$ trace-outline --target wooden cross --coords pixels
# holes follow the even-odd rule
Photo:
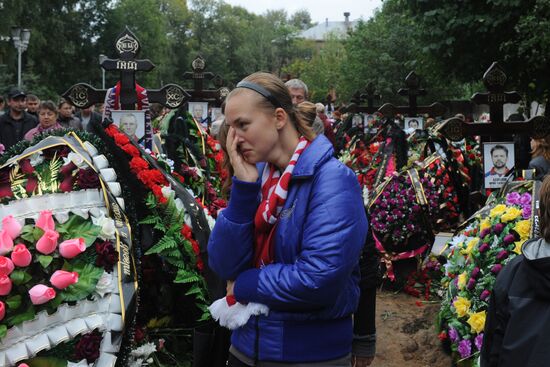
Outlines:
[[[136,59],[140,49],[140,45],[138,40],[127,27],[118,37],[115,43],[115,47],[119,55],[119,59],[106,59],[101,63],[101,67],[110,71],[120,71],[120,79],[121,85],[120,100],[121,109],[133,110],[137,101],[137,96],[135,88],[135,73],[138,71],[151,71],[155,66],[149,59],[141,60]],[[97,103],[104,102],[107,90],[96,89],[85,83],[79,83],[74,85],[61,95],[77,108],[86,108]],[[169,108],[177,108],[185,103],[190,97],[188,93],[181,87],[175,84],[168,84],[161,88],[156,90],[147,90],[148,98],[151,103],[159,103]]]
[[[376,89],[374,84],[371,80],[364,89],[366,93],[362,93],[358,89],[352,97],[351,101],[352,103],[346,107],[344,112],[373,114],[374,112],[378,111],[378,107],[374,107],[374,101],[381,99],[381,95],[376,93]],[[367,102],[367,106],[360,106],[366,100]]]
[[[191,97],[191,101],[205,101],[212,102],[219,107],[225,98],[229,93],[229,89],[223,86],[223,80],[220,76],[210,72],[205,72],[206,64],[204,59],[199,54],[193,61],[191,66],[192,66],[193,71],[184,73],[183,78],[186,80],[193,80],[193,89],[187,89],[186,91]],[[218,89],[205,89],[205,80],[210,82],[210,79],[217,88]]]
[[[431,116],[442,116],[446,111],[446,107],[442,104],[438,102],[432,104],[428,106],[418,106],[416,97],[426,95],[426,90],[420,87],[420,80],[417,74],[412,70],[405,79],[405,84],[407,88],[402,88],[398,90],[398,94],[404,96],[408,96],[409,104],[408,106],[395,106],[391,103],[387,103],[381,106],[378,110],[381,113],[386,117],[390,117],[399,114],[411,116],[416,116],[419,114],[427,114]]]
[[[514,91],[509,92],[505,92],[504,88],[507,77],[501,66],[495,61],[483,76],[483,81],[488,91],[485,93],[475,93],[470,100],[477,104],[488,104],[490,108],[490,123],[470,123],[466,122],[461,119],[454,118],[447,120],[440,130],[443,135],[449,139],[455,141],[459,141],[468,136],[481,136],[485,139],[493,137],[504,137],[516,134],[527,134],[532,137],[537,138],[542,138],[550,134],[550,119],[545,116],[536,116],[526,121],[516,122],[507,122],[503,121],[503,105],[506,103],[518,103],[521,99],[520,94]]]

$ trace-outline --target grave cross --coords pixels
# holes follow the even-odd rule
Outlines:
[[[469,123],[456,118],[449,119],[442,127],[440,132],[450,140],[458,141],[467,136],[482,136],[486,142],[488,138],[495,137],[504,137],[523,133],[535,138],[543,138],[550,133],[550,118],[543,116],[537,116],[533,117],[527,121],[517,122],[503,122],[503,105],[507,103],[518,103],[521,99],[520,94],[514,91],[510,92],[505,92],[504,87],[507,77],[501,66],[495,61],[486,72],[483,77],[483,81],[488,91],[487,93],[475,93],[471,99],[477,104],[488,104],[490,107],[490,123]]]
[[[378,107],[374,107],[374,101],[381,99],[381,95],[375,93],[376,89],[374,84],[371,80],[364,89],[366,93],[362,93],[358,89],[352,97],[350,105],[346,106],[345,112],[358,113],[363,113],[372,114],[377,111],[378,111]],[[367,102],[367,106],[360,106],[366,100]]]
[[[120,80],[121,84],[120,101],[121,109],[126,110],[130,110],[135,109],[135,105],[138,100],[135,88],[135,73],[138,71],[151,71],[155,66],[150,60],[146,59],[142,60],[136,59],[140,51],[140,43],[130,30],[126,27],[115,43],[116,49],[119,55],[119,59],[104,59],[100,66],[107,71],[120,71]]]
[[[140,49],[140,45],[138,40],[126,26],[126,29],[119,35],[115,44],[116,49],[120,57],[119,59],[106,59],[100,65],[106,70],[111,70],[120,71],[120,78],[121,84],[120,99],[121,109],[128,109],[133,110],[137,101],[137,97],[135,87],[135,71],[151,71],[155,66],[148,60],[137,60],[135,59]],[[101,103],[105,101],[106,90],[96,89],[85,83],[77,83],[61,95],[64,97],[77,108],[86,108],[97,103]],[[175,84],[168,84],[160,89],[155,90],[147,89],[147,95],[150,102],[155,103],[159,103],[171,109],[177,108],[183,104],[190,96],[183,88]]]
[[[206,65],[205,60],[199,55],[193,60],[192,65],[193,71],[184,73],[183,78],[186,80],[193,80],[193,90],[186,90],[191,97],[191,100],[196,101],[215,101],[219,106],[229,92],[229,88],[223,87],[223,81],[221,77],[211,72],[204,72]],[[205,89],[205,80],[207,81],[211,80],[218,89]]]
[[[442,116],[446,111],[446,107],[442,104],[438,102],[432,104],[428,106],[418,106],[416,97],[426,95],[426,90],[420,87],[420,80],[417,74],[412,70],[407,76],[405,80],[405,84],[407,88],[402,88],[398,90],[398,94],[404,96],[408,96],[409,104],[408,106],[395,106],[390,103],[386,103],[377,110],[387,117],[393,116],[396,114],[405,114],[409,116],[416,116],[419,114],[427,114],[431,116]]]

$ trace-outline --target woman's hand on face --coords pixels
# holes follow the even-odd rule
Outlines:
[[[230,126],[227,138],[227,145],[228,153],[232,167],[233,167],[236,178],[242,181],[249,182],[256,182],[259,176],[258,171],[255,165],[247,162],[240,151],[238,144],[238,140],[236,137],[235,129]]]

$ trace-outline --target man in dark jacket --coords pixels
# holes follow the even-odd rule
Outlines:
[[[7,112],[0,117],[0,142],[7,149],[19,142],[23,140],[25,134],[37,125],[37,121],[36,118],[25,111],[26,107],[26,95],[23,91],[13,88],[8,94],[8,104],[9,108]]]
[[[531,367],[548,366],[550,362],[550,350],[547,345],[550,338],[550,177],[546,177],[540,191],[540,232],[542,237],[529,240],[522,246],[522,255],[516,257],[506,265],[498,276],[491,296],[485,328],[481,358],[481,367]]]
[[[92,132],[92,126],[96,123],[101,124],[102,120],[102,115],[94,111],[94,107],[93,105],[87,108],[82,109],[75,114],[76,117],[81,120],[83,130],[88,132]]]

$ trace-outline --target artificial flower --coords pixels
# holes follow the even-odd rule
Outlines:
[[[40,212],[39,216],[36,222],[36,226],[44,231],[51,230],[55,230],[55,225],[52,214],[52,211],[48,210],[45,210]]]
[[[12,282],[10,278],[6,275],[0,275],[0,296],[5,296],[9,294],[10,294],[12,287]]]
[[[468,319],[467,322],[470,326],[472,330],[473,331],[477,334],[484,330],[485,323],[486,317],[486,311],[479,311],[481,312],[472,313]]]
[[[99,297],[103,297],[108,293],[112,292],[113,288],[113,277],[112,273],[107,273],[109,272],[104,271],[102,275],[98,281],[96,285],[95,291]]]
[[[494,218],[502,214],[506,211],[507,207],[507,206],[503,204],[500,204],[491,209],[490,214],[489,213],[490,218]]]
[[[507,223],[514,220],[520,216],[521,214],[522,216],[522,210],[518,209],[519,208],[512,206],[514,207],[509,207],[501,217],[501,221],[505,223]]]
[[[0,230],[0,255],[5,255],[11,251],[12,251],[13,247],[13,240],[9,233],[5,229],[1,229],[3,230]]]
[[[11,259],[4,256],[0,256],[0,275],[5,275],[7,276],[11,274],[14,269],[14,264]]]
[[[454,305],[457,315],[460,317],[466,316],[468,312],[471,305],[471,302],[467,299],[463,297],[457,297],[455,301],[453,303],[453,307]]]
[[[465,249],[461,251],[462,253],[469,256],[475,246],[479,243],[480,239],[476,237],[469,241]]]
[[[98,174],[91,168],[84,169],[80,169],[78,173],[77,184],[81,189],[92,189],[100,187],[100,180]]]
[[[41,284],[37,284],[28,291],[31,301],[34,305],[38,305],[46,303],[56,297],[56,293],[54,289],[45,285]]]
[[[73,258],[77,256],[86,250],[86,245],[83,238],[73,238],[75,239],[64,240],[59,246],[59,252],[64,258],[69,259]]]
[[[56,250],[59,237],[59,233],[53,230],[48,229],[45,232],[36,244],[36,250],[45,255],[49,255]]]
[[[469,339],[465,339],[460,341],[457,348],[461,358],[466,358],[470,356],[471,354],[471,343]]]
[[[17,238],[20,234],[21,232],[22,226],[17,219],[15,219],[12,215],[8,215],[2,219],[2,229],[6,230],[12,239],[13,239]]]
[[[466,284],[467,278],[465,271],[458,276],[458,279],[457,284],[458,288],[462,290]]]
[[[42,151],[38,151],[30,156],[29,159],[30,164],[34,167],[35,167],[40,164],[44,161],[44,157],[42,153]]]
[[[86,359],[88,363],[93,363],[99,358],[100,352],[100,347],[102,339],[102,334],[97,331],[92,332],[87,334],[84,334],[75,346],[74,350],[76,360]]]
[[[0,301],[0,321],[4,319],[6,311],[6,308],[4,302]]]
[[[110,241],[106,241],[102,242],[96,242],[95,249],[97,254],[96,261],[96,266],[103,267],[105,271],[110,272],[113,270],[113,267],[117,262],[119,258],[119,255],[113,245]]]
[[[531,221],[529,220],[522,220],[517,222],[514,228],[515,231],[519,234],[521,239],[526,239],[529,237],[531,228]]]
[[[475,345],[479,352],[480,350],[481,352],[482,344],[483,346],[483,341],[484,333],[481,333],[475,337],[474,342]]]
[[[519,240],[521,241],[517,241],[513,244],[515,244],[513,251],[514,252],[519,255],[522,251],[522,247],[525,242],[525,240]]]
[[[24,244],[19,244],[15,245],[11,254],[11,259],[13,263],[14,264],[19,267],[24,267],[28,266],[31,262],[32,260],[32,256],[30,252]]]
[[[77,272],[70,272],[62,270],[56,270],[50,278],[50,283],[55,287],[59,289],[64,289],[73,284],[77,283],[79,276]]]

